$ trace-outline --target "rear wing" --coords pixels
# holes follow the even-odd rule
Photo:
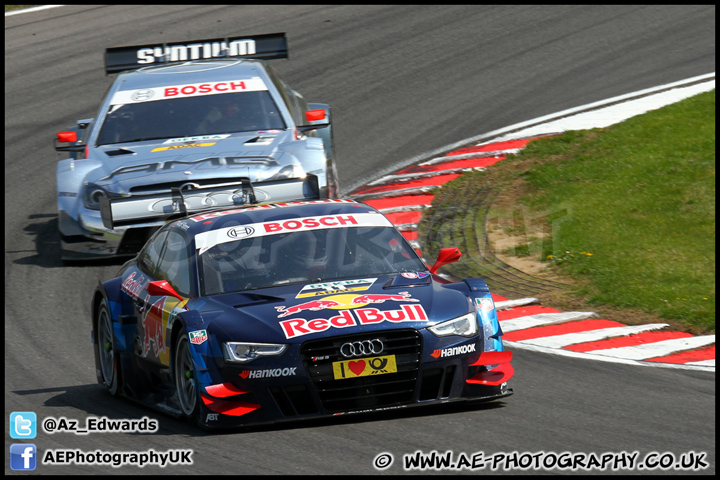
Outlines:
[[[249,205],[266,202],[282,202],[302,200],[314,200],[320,198],[317,177],[312,174],[303,179],[291,179],[261,184],[261,188],[255,187],[246,179],[206,188],[193,183],[191,190],[182,190],[174,187],[171,192],[159,194],[135,195],[112,199],[105,197],[99,197],[101,217],[105,228],[112,229],[145,223],[169,220],[208,210]]]
[[[281,58],[288,58],[287,40],[285,33],[276,33],[250,36],[229,37],[168,44],[169,43],[129,46],[108,48],[105,52],[105,68],[106,74],[111,74],[129,70],[134,70],[146,66],[207,59],[236,57],[267,60]]]

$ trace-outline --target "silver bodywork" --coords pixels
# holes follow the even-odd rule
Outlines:
[[[134,254],[154,230],[173,216],[215,208],[253,203],[330,198],[338,195],[337,177],[334,165],[329,107],[324,104],[309,104],[285,83],[270,66],[260,60],[236,59],[210,59],[146,67],[119,74],[94,119],[82,120],[73,128],[79,138],[70,145],[76,147],[70,158],[59,161],[57,168],[59,225],[63,259],[82,259]],[[198,102],[231,99],[225,92],[243,81],[261,86],[262,94],[271,98],[276,107],[272,112],[281,128],[214,132],[204,119],[200,130],[189,117],[183,134],[169,137],[114,142],[104,123],[124,109],[126,103],[159,105],[169,100],[156,98],[161,92],[180,92]],[[305,120],[307,110],[325,110],[325,118],[321,120]],[[144,118],[125,123],[136,127],[149,120]],[[114,222],[102,221],[101,206]],[[170,120],[153,117],[149,122],[165,122]],[[315,130],[317,124],[329,124]]]

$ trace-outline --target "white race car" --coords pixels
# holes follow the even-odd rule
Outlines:
[[[334,166],[330,109],[327,104],[309,104],[263,60],[288,57],[285,33],[165,44],[109,48],[105,53],[106,73],[118,74],[95,118],[78,121],[76,126],[57,135],[56,150],[71,154],[57,164],[57,177],[59,225],[63,260],[134,255],[154,231],[165,223],[170,212],[182,216],[202,210],[264,202],[336,198],[338,193],[337,174]],[[101,209],[107,209],[112,225],[102,220]]]

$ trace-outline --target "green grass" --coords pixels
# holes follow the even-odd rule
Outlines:
[[[38,5],[5,5],[5,12],[21,9],[34,7]]]
[[[715,331],[715,94],[713,90],[607,128],[568,132],[561,136],[533,141],[519,153],[488,169],[501,165],[498,184],[521,181],[523,185],[517,201],[531,212],[532,218],[557,216],[561,221],[547,223],[552,239],[542,242],[541,260],[555,263],[564,274],[580,280],[582,286],[570,293],[586,299],[589,304],[638,309],[701,331]],[[436,200],[442,201],[443,190],[439,190]]]

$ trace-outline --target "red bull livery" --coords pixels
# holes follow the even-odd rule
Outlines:
[[[275,307],[277,311],[283,313],[278,317],[283,317],[289,315],[299,313],[305,310],[310,310],[315,311],[327,308],[340,306],[343,304],[330,300],[315,300],[311,301],[288,307],[287,308],[283,306]]]
[[[353,304],[379,303],[383,303],[387,300],[396,301],[407,301],[416,302],[420,300],[410,298],[410,294],[407,292],[402,292],[398,294],[367,294],[357,297],[353,300]]]
[[[328,199],[264,204],[203,212],[171,221],[154,233],[137,256],[122,266],[115,277],[100,284],[92,297],[92,336],[98,382],[112,394],[125,396],[175,417],[188,419],[205,428],[240,427],[354,413],[368,413],[424,405],[498,400],[513,394],[507,383],[513,375],[510,352],[504,350],[501,331],[491,293],[483,279],[467,279],[452,283],[436,275],[436,267],[459,259],[457,248],[442,249],[436,263],[430,269],[386,218],[370,206],[349,200]]]

